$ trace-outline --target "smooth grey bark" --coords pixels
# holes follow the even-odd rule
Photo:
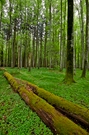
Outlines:
[[[82,0],[80,0],[81,14],[81,26],[80,24],[81,28],[80,27],[81,31],[81,69],[83,69],[84,65],[84,21],[83,17],[84,19],[83,14],[83,4]]]
[[[16,25],[17,21],[15,17],[14,24],[14,28],[13,37],[12,48],[11,61],[11,67],[14,68],[15,66],[15,64],[16,60],[15,62],[16,58],[16,50],[15,52],[16,46]]]
[[[62,30],[63,32],[62,26],[63,28],[62,23],[62,0],[61,1],[61,20],[60,18],[61,22],[61,28],[60,32],[61,30],[60,41],[60,71],[64,70],[63,69],[63,34]]]
[[[1,5],[0,9],[1,7],[0,20],[0,36],[2,36],[2,22],[3,9],[3,4],[1,0]],[[3,67],[3,44],[1,40],[0,49],[0,66]],[[3,38],[4,37],[2,37],[2,38]]]
[[[86,1],[86,40],[85,53],[84,65],[82,75],[81,77],[85,77],[86,76],[86,72],[88,64],[88,58],[89,44],[89,1],[87,0]]]

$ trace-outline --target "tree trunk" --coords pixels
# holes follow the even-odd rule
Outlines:
[[[0,49],[1,53],[0,51],[1,58],[0,56],[1,64],[0,66],[3,67],[4,62],[3,59],[4,54],[3,51],[4,51],[3,47],[3,43],[2,41],[1,48],[0,47],[1,51]]]
[[[21,0],[20,1],[20,12],[19,16],[21,20],[20,28],[21,26],[20,31],[20,41],[17,42],[19,42],[18,49],[18,68],[22,68],[22,39],[23,41],[22,34],[22,28],[21,30],[22,26],[22,5]]]
[[[17,21],[15,17],[14,24],[14,33],[13,38],[12,49],[12,53],[11,57],[12,55],[11,66],[13,69],[15,66],[15,64],[16,60],[15,62],[16,56],[16,51],[15,53],[16,45],[16,23]]]
[[[52,1],[50,0],[49,1],[48,5],[49,3],[49,11],[48,9],[49,13],[49,25],[50,23],[49,30],[49,40],[50,48],[52,48],[52,32],[51,34],[52,28]],[[52,60],[51,49],[49,49],[49,57],[48,55],[49,59],[49,69],[53,68],[52,67]]]
[[[73,70],[75,76],[76,73],[76,36],[74,32],[73,37],[75,37],[73,41]]]
[[[44,67],[47,67],[47,18],[45,23],[45,41],[44,41],[44,62],[43,62],[43,65]],[[46,9],[47,10],[47,9]],[[47,12],[47,11],[46,12]]]
[[[88,57],[89,43],[89,1],[87,0],[86,1],[86,40],[85,53],[84,66],[83,70],[82,75],[81,77],[85,77],[86,75],[87,65]]]
[[[20,41],[20,45],[18,47],[18,68],[22,68],[22,47],[20,46],[22,46]]]
[[[0,66],[3,67],[3,42],[1,40],[0,49]],[[1,7],[0,20],[0,37],[2,34],[2,19],[3,7],[2,3],[1,1],[1,5],[0,9]],[[3,38],[3,37],[2,36],[2,38]]]
[[[27,33],[24,34],[26,34],[25,36],[25,40],[24,44],[25,42],[24,51],[24,67],[27,68],[27,58],[28,56],[27,55],[28,51],[27,53],[28,49],[27,51],[28,44],[27,37]]]
[[[34,35],[33,33],[32,42],[32,67],[34,67],[35,61],[35,34]],[[35,32],[35,31],[34,29],[34,34]]]
[[[45,124],[50,127],[50,128],[54,134],[55,135],[62,135],[60,134],[65,135],[70,135],[68,134],[76,135],[74,134],[81,135],[88,135],[88,133],[83,129],[73,122],[66,117],[55,109],[54,107],[49,104],[44,100],[36,95],[31,91],[31,87],[29,90],[29,91],[23,86],[16,81],[14,77],[9,74],[10,73],[5,72],[4,75],[8,80],[11,85],[15,91],[19,93],[19,94],[25,101],[30,107],[33,111],[35,111]]]
[[[84,27],[83,14],[83,7],[82,0],[80,0],[81,12],[81,26],[80,24],[81,28],[80,27],[81,31],[81,69],[83,69],[84,65]]]
[[[38,61],[39,57],[38,58],[39,54],[39,42],[38,29],[38,23],[39,19],[38,21],[39,9],[39,0],[37,0],[37,12],[36,10],[37,14],[36,16],[37,22],[36,26],[37,24],[36,29],[36,48],[35,61],[35,68],[38,66],[39,69],[39,59]]]
[[[8,41],[8,66],[11,67],[11,57],[12,59],[11,52],[11,43],[10,39],[12,35],[12,9],[13,11],[12,6],[11,0],[9,0],[9,22],[10,20],[9,28]]]
[[[29,53],[28,58],[28,63],[29,71],[31,71],[31,53]]]
[[[73,0],[69,1],[71,0],[68,0],[68,21],[67,36],[67,56],[66,69],[66,73],[65,80],[64,80],[66,84],[70,84],[74,82],[73,75],[73,48],[72,41],[73,35],[72,37],[73,31]]]
[[[63,45],[62,32],[63,34],[62,29],[62,0],[61,1],[61,30],[60,43],[60,71],[63,71]]]
[[[35,60],[34,64],[35,68],[37,67],[38,55],[39,51],[38,53],[39,50],[38,49],[39,44],[38,33],[38,27],[37,25],[36,34],[36,42],[35,51],[36,49],[35,54]]]
[[[66,18],[67,14],[66,9],[67,1],[65,0],[64,15],[64,21],[63,19],[64,23],[63,38],[63,68],[67,67],[66,66]]]
[[[43,52],[42,45],[42,36],[41,34],[40,41],[40,50],[39,63],[39,67],[42,67],[43,65],[42,60],[43,62],[42,53]]]
[[[30,87],[32,91],[37,95],[45,100],[57,109],[63,113],[71,119],[76,123],[76,122],[80,124],[80,125],[88,130],[89,130],[89,110],[86,108],[80,106],[64,99],[64,98],[59,97],[43,89],[38,87],[35,85],[31,83],[26,81],[20,80],[20,84],[23,83],[25,87],[29,89]],[[87,115],[84,114],[87,112]]]

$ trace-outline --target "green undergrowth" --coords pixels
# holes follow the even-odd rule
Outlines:
[[[12,90],[10,85],[9,85],[7,81],[3,76],[3,72],[0,72],[0,135],[53,135],[52,133],[40,119],[35,112],[34,112],[27,106],[23,100],[21,100],[20,96]]]
[[[36,114],[36,113],[31,111],[31,110],[24,102],[17,93],[13,92],[10,86],[6,80],[3,76],[3,71],[0,71],[0,135],[7,135],[5,134],[12,135],[52,135],[52,133],[45,125]],[[10,68],[6,68],[7,72],[11,73],[14,77],[20,78],[28,81],[38,86],[43,88],[48,91],[64,98],[68,100],[78,104],[85,107],[89,108],[89,73],[87,70],[87,74],[85,79],[82,79],[81,76],[82,71],[80,70],[76,70],[76,75],[74,76],[74,80],[77,82],[70,85],[65,85],[63,82],[63,80],[65,76],[65,70],[62,72],[57,71],[59,70],[50,70],[45,68],[35,69],[35,68],[30,71],[32,72],[28,72],[28,69],[22,68],[23,69],[13,68],[15,69]]]
[[[78,104],[82,106],[84,106],[88,108],[89,108],[89,71],[87,71],[87,73],[86,78],[81,78],[82,70],[78,70],[77,68],[76,73],[76,75],[74,75],[74,80],[77,82],[70,85],[65,85],[63,82],[64,77],[65,79],[65,70],[62,72],[57,71],[59,70],[51,70],[44,68],[36,69],[32,69],[31,72],[28,72],[28,70],[23,68],[23,69],[20,70],[16,68],[14,70],[9,68],[10,69],[7,69],[9,72],[10,73],[15,77],[17,77],[28,81],[34,84],[35,84],[40,87],[43,88],[48,91],[55,94],[56,95],[60,96],[68,100]]]

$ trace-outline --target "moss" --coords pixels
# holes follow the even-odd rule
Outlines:
[[[74,80],[72,75],[70,74],[68,74],[64,77],[66,78],[62,81],[66,84],[69,85],[76,82],[74,81],[76,80]]]
[[[41,88],[40,88],[33,84],[26,81],[22,81],[24,82],[24,85],[29,85],[34,93],[36,94],[47,101],[49,103],[57,108],[61,108],[67,111],[68,113],[76,115],[82,119],[83,119],[87,122],[89,123],[89,110],[86,108],[82,107],[78,105],[68,101],[63,98],[57,96]],[[20,85],[19,86],[20,88]]]
[[[10,78],[10,82],[12,86],[12,87],[16,89],[20,95],[30,107],[32,110],[36,111],[36,112],[44,122],[47,126],[49,126],[54,133],[54,134],[69,135],[76,135],[74,134],[81,135],[88,135],[88,133],[83,129],[74,123],[66,117],[64,116],[60,113],[52,106],[46,102],[46,101],[39,97],[31,91],[30,92],[28,91],[27,90],[24,86],[20,86],[16,81],[10,74],[6,72],[4,75],[5,75],[5,76],[8,80],[8,82]],[[38,87],[35,88],[38,90]],[[46,92],[45,90],[44,92]]]
[[[45,120],[49,115],[50,117],[50,121],[51,123],[49,124],[53,125],[55,130],[56,130],[55,132],[57,131],[58,134],[61,134],[66,135],[64,134],[68,135],[71,134],[75,134],[75,133],[80,135],[84,135],[85,134],[87,135],[86,130],[85,132],[82,128],[82,131],[81,128],[65,117],[59,113],[51,106],[46,102],[35,95],[31,92],[30,93],[26,92],[30,100],[31,101],[29,101],[32,107],[38,114],[39,116],[39,111],[37,110],[42,110],[41,112],[41,116],[42,114],[42,112],[45,111],[47,115],[45,115]],[[32,96],[33,98],[33,99],[31,98]],[[42,116],[40,117],[43,118]],[[44,105],[44,109],[43,107]]]
[[[35,85],[26,81],[22,81],[25,83],[24,86],[25,84],[30,85],[31,88],[33,92],[39,96],[44,99],[49,103],[57,108],[61,108],[65,110],[71,114],[77,115],[78,116],[83,119],[87,122],[89,123],[89,110],[86,108],[82,107],[78,105],[68,101],[63,98],[57,96],[51,93],[46,91],[46,90],[43,89],[38,87]],[[20,83],[19,86],[15,79],[14,80],[14,84],[13,82],[13,78],[10,74],[6,73],[8,75],[10,82],[11,80],[11,85],[13,84],[15,90],[18,90],[21,86],[21,89],[23,85]]]
[[[35,85],[28,82],[25,83],[29,83],[27,84],[33,87],[34,87],[35,90],[33,92],[39,96],[44,99],[49,103],[57,108],[61,108],[67,111],[68,112],[78,116],[83,119],[87,122],[89,123],[89,110],[87,108],[83,107],[80,106],[64,99],[64,98],[59,97],[43,89],[38,87]]]
[[[56,133],[57,132],[58,134],[69,135],[73,134],[76,135],[74,134],[81,135],[88,135],[87,132],[82,129],[77,125],[71,121],[67,118],[62,115],[62,114],[58,112],[50,105],[42,99],[35,95],[34,93],[26,91],[24,87],[21,90],[20,88],[20,92],[19,90],[21,96],[22,96],[25,101],[27,101],[26,103],[29,104],[32,109],[37,112],[37,113],[43,120],[44,122],[46,118],[47,120],[47,117],[50,117],[49,121],[50,125],[52,125],[54,128]],[[29,100],[25,99],[28,97]],[[24,94],[25,92],[25,96],[23,96]],[[42,112],[45,112],[45,116],[44,113]],[[45,123],[47,124],[46,121]],[[41,117],[40,115],[41,113]],[[43,116],[42,114],[43,113]]]

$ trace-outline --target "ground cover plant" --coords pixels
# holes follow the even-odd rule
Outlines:
[[[3,132],[0,134],[16,134],[20,135],[22,133],[23,135],[26,134],[45,134],[52,134],[48,128],[43,124],[36,114],[31,111],[20,98],[16,93],[14,93],[10,87],[10,86],[2,75],[2,73],[0,73],[0,81],[2,85],[0,85],[0,92],[1,100],[0,102],[2,107],[0,108],[2,109],[0,112],[2,112],[0,118],[1,123],[1,127],[2,127],[0,131]],[[79,70],[76,71],[76,73],[75,77],[76,83],[75,83],[71,85],[67,85],[63,84],[63,79],[65,75],[65,70],[64,72],[60,72],[57,70],[51,70],[43,68],[39,69],[32,69],[29,73],[27,69],[22,69],[20,70],[16,68],[16,69],[7,68],[7,71],[13,75],[14,76],[31,82],[59,96],[63,97],[68,100],[86,107],[89,108],[89,100],[88,96],[89,92],[89,86],[88,88],[89,82],[88,77],[89,79],[89,74],[87,71],[87,75],[85,79],[80,78],[81,74],[81,71]],[[14,128],[14,133],[12,133],[12,131]],[[33,116],[32,118],[30,117]]]
[[[39,70],[34,68],[34,69],[31,70],[31,72],[28,72],[28,70],[23,68],[24,69],[18,70],[17,68],[15,69],[14,70],[10,68],[11,69],[7,69],[9,72],[10,73],[14,76],[28,81],[33,83],[40,87],[41,87],[48,91],[53,93],[66,99],[75,103],[79,104],[88,108],[89,108],[89,96],[88,98],[89,92],[89,74],[88,70],[87,73],[86,78],[81,78],[81,76],[82,70],[76,70],[76,74],[75,74],[74,78],[76,82],[71,85],[65,85],[63,82],[63,80],[65,76],[65,69],[63,72],[59,72],[59,70],[51,70],[44,68],[39,69]]]
[[[21,100],[20,96],[14,92],[13,91],[11,88],[11,87],[3,76],[3,73],[0,72],[0,135],[34,135],[32,134],[37,135],[52,135],[52,133],[40,119],[35,112],[34,112],[25,104],[23,100]]]

